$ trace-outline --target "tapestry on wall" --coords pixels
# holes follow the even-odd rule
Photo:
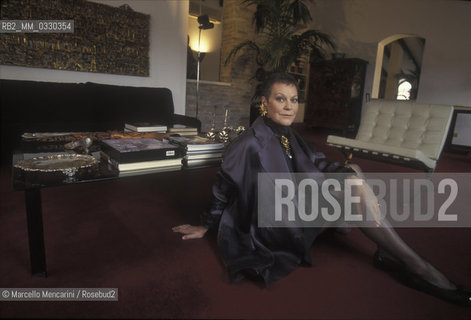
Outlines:
[[[72,33],[19,32],[15,33],[2,33],[0,37],[0,64],[66,70],[116,74],[140,76],[149,76],[149,34],[150,16],[136,12],[126,5],[118,8],[82,0],[1,0],[1,20],[73,20],[74,29]]]

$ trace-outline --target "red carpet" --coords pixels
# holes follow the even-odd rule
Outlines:
[[[184,223],[196,223],[209,198],[211,185],[215,178],[216,168],[187,171],[180,174],[164,173],[144,178],[130,178],[113,181],[44,189],[42,193],[46,248],[49,275],[46,279],[31,277],[30,272],[23,193],[12,191],[9,168],[1,170],[0,229],[0,288],[119,288],[119,302],[0,302],[0,318],[70,318],[74,319],[115,318],[139,319],[146,318],[298,319],[471,319],[471,309],[458,307],[402,286],[387,274],[373,267],[371,261],[375,246],[356,229],[346,236],[334,234],[317,241],[311,250],[314,264],[311,268],[300,267],[287,277],[267,289],[261,283],[246,281],[231,285],[218,255],[214,234],[201,240],[183,241],[170,230],[172,226]],[[398,229],[399,233],[423,256],[432,262],[455,282],[471,288],[471,229],[435,229]],[[438,165],[438,172],[471,172],[471,158],[445,152]],[[317,142],[319,149],[333,159],[341,160],[342,156],[337,150],[321,145],[325,138],[325,132],[301,130],[307,140]],[[365,160],[357,160],[366,171],[408,171],[402,168]]]

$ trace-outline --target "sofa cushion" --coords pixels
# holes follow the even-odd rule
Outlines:
[[[159,122],[163,124],[171,124],[174,111],[172,94],[170,90],[165,88],[131,87],[90,83],[60,83],[8,80],[1,80],[2,102],[2,123],[7,122],[11,125],[21,126],[23,130],[34,131],[97,131],[123,129],[125,121],[140,121]]]
[[[374,100],[366,104],[359,130],[356,137],[356,140],[375,144],[408,149],[418,150],[431,159],[437,159],[442,149],[446,136],[452,115],[452,107],[444,105],[423,104],[410,102]]]

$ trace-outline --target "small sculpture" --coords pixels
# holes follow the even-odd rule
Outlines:
[[[218,140],[221,142],[225,143],[229,141],[229,137],[230,129],[229,127],[224,127],[218,134]]]
[[[239,126],[235,128],[228,126],[228,119],[229,111],[226,105],[225,110],[224,123],[223,127],[219,132],[215,128],[215,113],[210,113],[211,117],[211,129],[206,133],[206,137],[214,141],[218,141],[224,143],[230,142],[243,132],[245,131],[245,126]]]
[[[206,133],[206,137],[211,140],[216,140],[218,133],[215,128],[215,113],[210,113],[211,117],[211,129]]]
[[[225,143],[229,141],[229,135],[232,130],[232,128],[227,126],[228,114],[228,109],[226,106],[225,110],[224,123],[223,129],[219,132],[218,137],[219,141]]]
[[[87,137],[82,139],[70,142],[64,145],[64,148],[67,149],[73,150],[79,148],[81,148],[85,151],[84,152],[88,154],[89,153],[89,149],[90,147],[93,143],[92,139],[89,137]]]

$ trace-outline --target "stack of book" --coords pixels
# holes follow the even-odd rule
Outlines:
[[[125,131],[138,132],[151,132],[166,133],[167,131],[167,127],[168,126],[159,124],[147,122],[127,122],[129,123],[125,123]]]
[[[187,137],[189,136],[170,136],[165,138],[167,140],[172,144],[182,147],[185,151],[185,154],[183,158],[183,166],[188,167],[211,166],[220,164],[223,155],[224,143],[215,142],[203,137],[195,136]]]
[[[197,129],[196,127],[190,127],[183,125],[178,124],[174,124],[173,126],[168,128],[168,132],[174,134],[178,134],[181,136],[195,136],[198,134]]]
[[[171,170],[180,169],[182,165],[183,149],[176,146],[165,142],[150,138],[138,138],[136,139],[114,139],[102,140],[101,151],[101,157],[107,161],[121,172],[138,171],[136,170],[166,169]]]

